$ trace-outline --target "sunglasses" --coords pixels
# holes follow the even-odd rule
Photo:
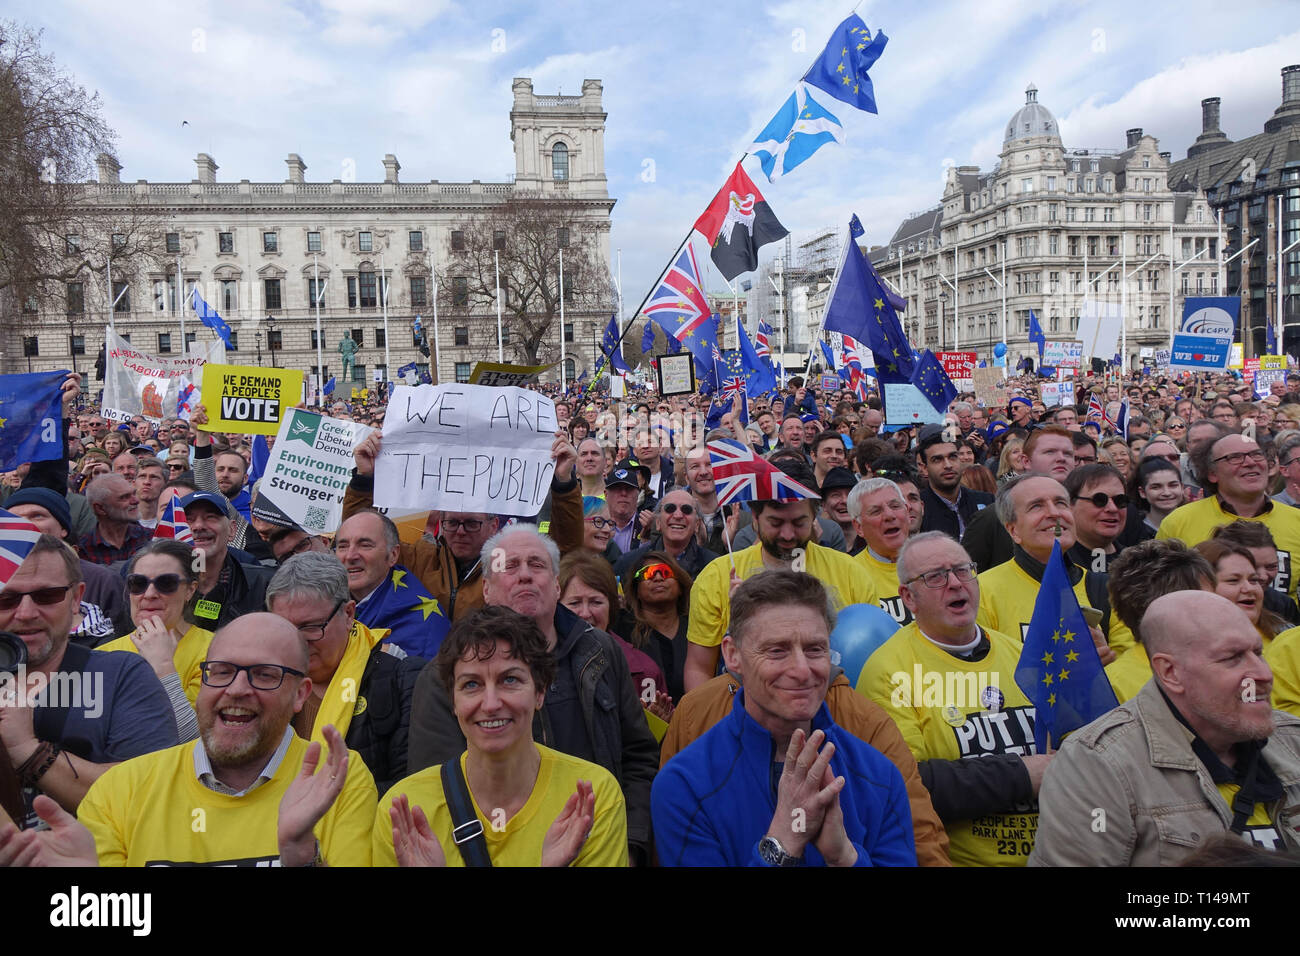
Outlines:
[[[7,590],[0,594],[0,610],[12,610],[18,607],[24,597],[30,597],[35,604],[42,606],[49,606],[57,604],[63,600],[67,592],[73,585],[68,585],[42,588],[28,592],[19,592]]]
[[[126,585],[129,593],[136,596],[143,595],[152,583],[159,594],[168,595],[175,593],[180,586],[182,580],[181,575],[174,573],[168,573],[151,578],[141,574],[129,574],[126,579]]]
[[[1113,502],[1118,509],[1122,510],[1126,508],[1129,502],[1129,498],[1126,494],[1122,493],[1113,496],[1109,496],[1102,492],[1098,492],[1088,496],[1076,496],[1075,500],[1082,500],[1090,502],[1094,507],[1100,510],[1105,508],[1108,502]]]
[[[663,505],[662,508],[663,512],[670,515],[676,513],[679,509],[684,515],[689,516],[694,514],[696,509],[692,504],[684,503],[680,505],[671,502]]]
[[[648,580],[653,581],[674,579],[674,575],[670,566],[664,563],[655,563],[643,567],[637,570],[634,575],[634,580],[638,582]]]

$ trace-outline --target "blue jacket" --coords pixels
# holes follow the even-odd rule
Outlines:
[[[764,865],[758,853],[758,843],[767,832],[775,811],[779,766],[774,763],[772,735],[746,713],[743,690],[737,693],[731,713],[673,758],[661,769],[652,786],[651,804],[655,841],[662,866],[719,866]],[[837,749],[831,761],[832,772],[847,779],[839,798],[847,833],[857,852],[857,866],[917,866],[908,794],[899,770],[877,750],[835,724],[824,702],[812,722],[813,729],[821,729]],[[824,860],[811,842],[804,850],[808,865],[824,865]]]

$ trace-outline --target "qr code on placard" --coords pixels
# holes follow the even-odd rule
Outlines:
[[[306,529],[316,531],[324,531],[330,516],[328,510],[312,506],[308,506],[303,523]]]

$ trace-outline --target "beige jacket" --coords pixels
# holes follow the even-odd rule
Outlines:
[[[1153,679],[1132,699],[1068,737],[1048,769],[1039,796],[1040,818],[1030,865],[1123,866],[1157,866],[1178,864],[1207,842],[1228,834],[1233,815],[1210,775],[1192,749],[1193,734],[1171,711]],[[1282,844],[1292,853],[1300,849],[1300,719],[1275,709],[1276,728],[1262,753],[1284,788],[1284,796],[1268,810]]]

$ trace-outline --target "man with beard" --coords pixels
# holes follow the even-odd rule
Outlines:
[[[1223,596],[1198,590],[1165,594],[1150,605],[1140,624],[1153,675],[1136,697],[1070,735],[1046,773],[1040,796],[1041,820],[1031,864],[1089,866],[1176,866],[1208,842],[1232,834],[1256,846],[1294,854],[1300,850],[1293,809],[1300,800],[1300,718],[1271,708],[1272,672],[1261,656],[1261,637],[1244,612]],[[1101,810],[1106,827],[1095,826]]]
[[[696,579],[692,588],[684,682],[687,692],[712,678],[717,670],[720,643],[729,626],[729,595],[734,584],[766,570],[802,570],[821,580],[837,610],[849,604],[876,602],[875,592],[867,573],[847,554],[815,543],[813,538],[819,500],[815,497],[790,500],[751,501],[750,506],[758,541],[751,546],[709,563]],[[811,468],[787,461],[780,466],[787,475],[809,487],[812,483]]]
[[[215,631],[242,615],[264,609],[264,592],[274,570],[254,562],[251,555],[230,545],[234,525],[226,509],[226,498],[216,492],[196,491],[179,500],[193,534],[195,550],[202,553],[202,563],[199,569],[199,584],[192,613],[194,622],[205,629]]]
[[[78,816],[93,835],[100,865],[368,866],[370,859],[370,837],[377,800],[373,778],[360,756],[347,750],[338,731],[331,726],[324,730],[329,752],[324,761],[320,742],[310,743],[295,735],[289,724],[311,693],[308,652],[294,625],[275,614],[247,614],[214,635],[203,668],[203,684],[196,702],[200,739],[129,762],[98,779],[83,802]]]
[[[97,564],[109,565],[127,560],[154,536],[152,532],[138,523],[138,502],[132,481],[118,474],[106,474],[93,478],[85,493],[99,522],[94,530],[82,536],[78,543],[78,549],[84,559]]]
[[[993,503],[993,495],[968,488],[961,484],[961,470],[957,445],[946,436],[944,426],[932,425],[922,430],[918,439],[917,456],[918,465],[927,473],[929,485],[922,493],[924,512],[922,531],[941,531],[948,534],[956,540],[960,540],[968,524],[982,510]]]

